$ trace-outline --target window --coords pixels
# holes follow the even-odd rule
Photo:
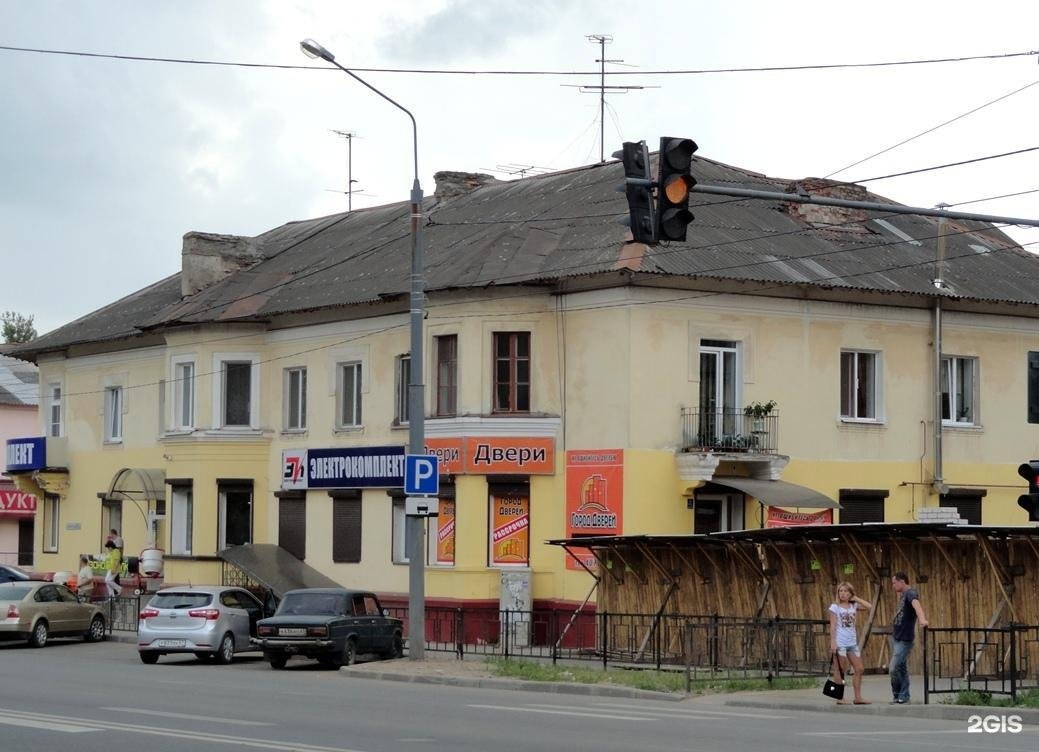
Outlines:
[[[195,390],[195,365],[193,361],[174,362],[172,388],[174,397],[173,402],[174,415],[172,427],[176,429],[194,428]]]
[[[956,509],[960,518],[970,525],[982,525],[982,500],[987,494],[987,489],[955,488],[950,488],[946,494],[942,494],[939,499],[939,507]]]
[[[338,372],[337,397],[338,402],[337,417],[337,428],[356,427],[362,425],[361,378],[361,362],[339,363]]]
[[[223,393],[222,397],[223,413],[222,425],[232,427],[250,426],[251,398],[251,376],[252,364],[248,362],[242,362],[228,361],[223,364]]]
[[[494,412],[530,412],[530,334],[525,332],[513,333],[494,333]]]
[[[492,488],[490,494],[490,553],[489,557],[491,566],[527,566],[529,562],[529,491],[525,488]]]
[[[436,405],[435,410],[437,416],[454,416],[457,412],[457,335],[444,335],[435,338],[436,348]]]
[[[171,485],[170,552],[174,555],[192,555],[193,527],[193,486],[185,484]]]
[[[841,380],[841,418],[877,420],[878,416],[877,404],[878,400],[878,355],[871,352],[845,351],[840,354]]]
[[[449,491],[442,486],[438,509],[438,516],[428,518],[428,565],[433,566],[452,566],[455,562],[455,553],[456,509],[453,491]]]
[[[1027,359],[1027,423],[1039,423],[1039,352],[1028,352]]]
[[[839,511],[839,524],[883,523],[885,519],[885,501],[889,494],[888,490],[880,489],[839,489],[839,501],[842,507]]]
[[[410,562],[409,553],[412,549],[413,534],[409,519],[405,514],[405,502],[403,498],[394,498],[392,506],[392,561],[398,565]]]
[[[218,504],[218,551],[230,546],[246,544],[252,542],[252,486],[239,483],[219,483]]]
[[[360,563],[362,555],[362,505],[360,492],[336,492],[332,494],[333,500],[332,561],[339,563]]]
[[[977,359],[943,355],[941,365],[942,420],[950,423],[975,424],[975,391]]]
[[[396,392],[395,423],[402,424],[409,422],[409,387],[411,379],[411,362],[410,355],[405,354],[397,357],[396,370]]]
[[[307,370],[303,367],[285,369],[284,376],[284,426],[286,430],[293,431],[305,430],[307,426]]]
[[[111,443],[117,443],[122,441],[123,389],[117,386],[106,388],[104,394],[104,417],[105,421],[104,440]]]
[[[737,342],[717,340],[701,340],[699,350],[699,366],[700,384],[699,389],[700,411],[698,443],[707,446],[715,444],[731,445],[733,437],[743,433],[742,424],[743,414],[738,403],[739,395],[739,351]]]
[[[59,496],[51,494],[45,494],[44,498],[43,523],[43,543],[42,547],[44,552],[58,552],[59,530]]]
[[[58,437],[62,435],[62,389],[60,383],[53,383],[48,386],[48,395],[47,399],[48,411],[48,418],[47,435],[51,437]]]

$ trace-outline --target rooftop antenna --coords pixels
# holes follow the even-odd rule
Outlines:
[[[584,93],[598,93],[600,98],[600,164],[605,162],[604,132],[605,118],[605,98],[607,93],[627,93],[631,90],[639,90],[647,88],[659,88],[640,85],[605,85],[606,62],[616,65],[627,65],[627,67],[638,67],[633,65],[627,64],[621,59],[606,59],[605,54],[605,45],[613,42],[613,36],[605,34],[591,34],[585,36],[589,41],[600,46],[600,55],[596,60],[600,65],[600,83],[596,85],[576,85]]]
[[[348,211],[352,211],[352,196],[354,192],[353,184],[359,181],[352,179],[352,141],[356,134],[355,132],[340,130],[330,129],[330,132],[346,140],[348,144],[348,161],[347,165],[348,169],[347,188],[345,192],[348,197]]]
[[[528,175],[539,175],[552,172],[551,168],[532,165],[509,163],[504,164],[499,164],[494,168],[479,168],[491,172],[495,172],[510,175],[517,175],[522,178]]]

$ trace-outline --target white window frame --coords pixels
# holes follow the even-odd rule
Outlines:
[[[125,408],[124,395],[124,390],[122,386],[106,386],[104,393],[104,443],[122,443],[123,437],[123,413]]]
[[[59,517],[60,497],[54,494],[44,494],[44,521],[42,545],[43,552],[53,553],[58,551],[60,527]]]
[[[978,396],[979,374],[979,359],[975,357],[943,355],[941,359],[942,364],[941,375],[941,389],[943,394],[949,394],[949,417],[942,416],[942,425],[953,426],[972,426],[978,424]],[[970,412],[969,419],[961,419],[954,417],[963,411],[959,403],[960,391],[958,363],[969,364],[971,384],[969,388]],[[945,407],[943,403],[943,413]]]
[[[213,425],[216,429],[229,432],[259,429],[260,375],[260,356],[255,353],[226,352],[213,354],[212,380],[213,384],[212,401]],[[229,363],[247,363],[251,365],[250,374],[249,425],[228,425],[224,424],[225,408],[225,386],[224,382],[225,366]]]
[[[396,357],[395,372],[396,376],[395,381],[396,386],[395,393],[395,407],[394,422],[398,425],[407,425],[409,421],[409,395],[411,359],[410,354],[401,354]]]
[[[840,418],[842,422],[876,423],[883,422],[883,364],[881,352],[872,350],[849,348],[841,349],[838,371],[838,384],[839,396],[838,403]],[[871,397],[872,403],[872,415],[858,415],[858,395],[860,388],[858,359],[863,356],[867,356],[873,358],[872,377],[873,381]],[[845,355],[852,355],[852,395],[851,406],[853,414],[845,414],[843,403],[844,378],[843,373]]]
[[[307,368],[303,366],[296,366],[283,369],[283,430],[290,432],[301,432],[307,430]],[[294,381],[299,381],[295,386],[298,390],[297,394],[293,395]],[[293,421],[293,411],[297,418],[295,425]]]
[[[170,486],[170,555],[192,555],[193,535],[193,486],[186,484],[178,484]]]
[[[340,429],[355,429],[363,426],[363,366],[360,360],[340,362],[336,364],[336,405],[335,428]],[[352,393],[349,397],[352,402],[352,422],[346,423],[344,415],[348,396],[345,392],[346,374],[347,368],[354,371]]]
[[[392,563],[397,564],[410,564],[410,558],[408,553],[409,543],[407,532],[408,528],[408,518],[405,513],[405,499],[394,499],[392,505]]]
[[[62,394],[63,390],[63,386],[61,382],[50,382],[47,386],[47,395],[46,399],[47,411],[46,415],[47,419],[46,435],[50,437],[60,437],[64,435],[64,414]]]
[[[171,370],[170,385],[173,393],[171,418],[170,427],[175,430],[189,430],[194,428],[196,419],[197,369],[194,357],[174,357],[171,362]]]

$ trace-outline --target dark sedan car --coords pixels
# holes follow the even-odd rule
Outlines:
[[[358,654],[376,654],[388,658],[399,658],[403,652],[402,621],[386,615],[375,595],[371,592],[332,588],[309,588],[287,591],[275,615],[257,622],[257,637],[251,641],[262,649],[265,658],[275,670],[284,668],[289,658],[295,655],[318,660],[322,665],[332,668],[353,664]]]

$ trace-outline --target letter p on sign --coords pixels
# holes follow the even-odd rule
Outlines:
[[[437,458],[433,455],[406,455],[405,474],[405,494],[411,496],[437,496],[439,492],[439,470]]]

